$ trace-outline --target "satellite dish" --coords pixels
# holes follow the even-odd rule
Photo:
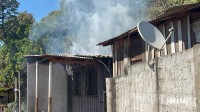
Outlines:
[[[140,21],[142,22],[139,22],[137,26],[139,33],[144,41],[146,42],[153,47],[159,49],[161,49],[164,43],[165,43],[165,39],[161,32],[154,26],[151,24],[147,22],[143,21]]]
[[[143,40],[151,46],[159,50],[161,50],[166,43],[169,38],[173,32],[174,31],[173,27],[169,29],[169,33],[170,32],[166,40],[165,38],[159,30],[154,26],[148,22],[142,21],[137,24],[138,31]],[[147,61],[150,67],[152,66],[149,63],[149,45],[148,47],[148,59]]]

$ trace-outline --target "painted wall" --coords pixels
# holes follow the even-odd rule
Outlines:
[[[78,71],[80,71],[80,90],[80,95],[74,95],[75,88],[74,83],[75,79],[74,79],[73,75],[68,75],[66,71],[66,66],[63,64],[57,63],[53,63],[52,66],[52,112],[105,112],[106,108],[105,95],[105,79],[106,77],[110,77],[108,72],[102,64],[88,65],[80,65],[79,67],[75,67],[74,66],[72,74]],[[40,62],[39,60],[38,69],[38,112],[43,112],[41,111],[47,112],[48,110],[48,89],[49,83],[48,85],[49,79],[49,63],[48,61],[44,61]],[[36,81],[36,63],[37,59],[32,59],[34,60],[28,60],[28,64],[27,66],[28,70],[27,75],[27,111],[29,112],[33,112],[35,111]],[[97,94],[95,95],[88,95],[86,91],[86,79],[87,71],[90,71],[91,69],[95,71],[96,72],[97,82],[96,80],[97,85],[96,90],[97,88]],[[96,74],[91,74],[94,75]]]
[[[199,108],[200,104],[199,100],[200,96],[199,89],[200,91],[199,83],[200,85],[200,58],[199,60],[200,52],[200,45],[195,45],[193,48],[180,52],[170,55],[165,56],[158,59],[158,66],[156,71],[152,71],[145,62],[138,63],[133,65],[129,66],[129,72],[127,76],[116,77],[114,78],[109,78],[106,80],[107,86],[106,85],[107,95],[107,112],[200,112]]]
[[[52,111],[55,112],[67,112],[67,89],[67,77],[64,66],[58,63],[53,63],[52,69]],[[48,106],[48,89],[49,67],[49,63],[47,62],[41,62],[39,63],[38,84],[38,112],[43,112],[41,111],[47,112]],[[28,63],[27,84],[27,111],[30,112],[34,112],[35,110],[35,94],[36,70],[36,66],[35,62],[31,63]]]

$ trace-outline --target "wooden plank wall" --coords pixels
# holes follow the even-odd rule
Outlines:
[[[120,47],[123,47],[121,46],[120,45],[120,41],[117,41],[116,43],[116,47],[117,51],[116,49],[117,53],[117,76],[120,76],[121,74],[121,64],[120,66],[121,62],[120,57],[121,55],[120,54],[121,50],[120,52]]]
[[[176,29],[174,32],[174,43],[175,49],[174,53],[177,52],[179,52],[179,44],[178,31],[178,20],[177,19],[172,22],[174,29]]]
[[[124,75],[124,49],[125,45],[124,44],[124,40],[121,40],[120,43],[119,47],[120,45],[119,49],[120,47],[120,67],[121,69],[120,72],[121,70],[120,74],[123,75]]]
[[[169,30],[172,26],[175,29],[170,38],[164,46],[164,48],[160,51],[153,49],[155,48],[150,47],[150,59],[154,59],[156,57],[160,57],[182,51],[192,47],[193,45],[191,39],[191,20],[189,15],[188,15],[181,17],[162,22],[157,25],[157,27],[161,32],[166,39],[169,34]],[[133,61],[137,61],[138,58],[141,57],[145,60],[145,55],[147,52],[147,46],[145,43],[135,43],[136,40],[138,42],[137,37],[138,39],[139,34],[135,34],[133,35],[128,35],[126,38],[115,41],[113,45],[112,44],[113,62],[113,75],[114,77],[124,75],[128,73],[128,67],[132,62]],[[137,50],[141,50],[144,48],[145,51],[140,51],[141,55],[138,54]],[[136,57],[132,57],[132,56],[135,52],[137,55]],[[138,44],[142,44],[141,46]]]
[[[182,34],[183,46],[183,50],[187,49],[188,48],[188,44],[187,40],[188,42],[187,33],[187,19],[188,18],[184,17],[181,19],[182,23],[181,21],[182,27]]]
[[[129,48],[130,44],[130,36],[129,34],[127,39],[126,37],[124,40],[124,74],[128,74],[128,68],[130,64],[130,46]]]
[[[116,70],[115,68],[116,71],[114,72],[117,73],[113,76],[117,75],[115,76],[120,76],[124,74],[123,71],[123,67],[124,63],[123,58],[124,60],[124,51],[123,53],[124,49],[124,44],[123,40],[120,40],[118,41],[113,45],[116,46],[115,49],[116,53],[115,51],[116,56],[115,57],[115,63],[116,61],[115,66]]]
[[[193,43],[191,37],[191,22],[189,14],[188,16],[186,16],[178,18],[171,20],[166,21],[156,27],[161,31],[161,32],[166,39],[169,34],[169,30],[172,26],[175,29],[170,38],[167,42],[163,50],[159,51],[155,51],[155,56],[158,57],[166,55],[171,54],[182,51],[182,50],[186,50],[192,47],[193,45]]]
[[[199,39],[200,41],[199,36],[199,28],[200,24],[199,26],[200,22],[200,13],[198,10],[197,12],[192,12],[194,13],[190,14],[189,18],[190,16],[190,22],[191,26],[190,30],[191,28],[190,32],[191,30],[191,40],[192,42],[191,41],[192,45],[191,47],[196,44],[199,44],[200,43]],[[199,37],[196,37],[197,36]]]
[[[113,75],[114,77],[124,75],[128,73],[128,67],[130,64],[130,36],[127,37],[127,38],[116,41],[112,46],[113,60]]]

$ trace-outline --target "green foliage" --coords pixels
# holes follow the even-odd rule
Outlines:
[[[2,45],[0,48],[0,83],[3,83],[5,87],[13,87],[14,77],[14,72],[19,71],[22,73],[25,73],[26,71],[26,62],[23,56],[23,55],[32,54],[39,54],[43,53],[43,49],[40,47],[40,43],[36,42],[33,41],[28,38],[34,20],[31,14],[26,13],[28,12],[22,12],[24,13],[19,13],[16,18],[15,24],[13,24],[13,29],[10,29],[13,31],[7,32],[7,36],[8,35],[7,39],[7,43]]]
[[[16,12],[19,5],[19,3],[15,0],[0,0],[0,40],[4,42],[5,43],[7,43],[6,39],[8,35],[7,34],[13,25],[14,23],[15,25],[15,19],[17,12]]]
[[[9,103],[5,109],[5,112],[15,112],[16,107],[16,103],[14,101],[13,103]]]
[[[153,2],[147,10],[147,13],[150,18],[153,19],[158,16],[164,13],[164,11],[165,11],[170,8],[174,6],[177,6],[187,4],[199,2],[199,0],[158,0],[160,1]]]

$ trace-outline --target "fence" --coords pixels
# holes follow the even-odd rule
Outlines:
[[[146,63],[140,63],[129,66],[129,70],[128,75],[122,76],[120,77],[110,78],[106,80],[107,86],[106,88],[107,92],[107,112],[199,112],[200,110],[199,105],[200,107],[199,97],[200,99],[200,93],[198,92],[200,89],[200,68],[199,70],[200,64],[200,45],[197,45],[192,48],[185,51],[166,56],[158,59],[157,68],[155,71],[151,70]]]

